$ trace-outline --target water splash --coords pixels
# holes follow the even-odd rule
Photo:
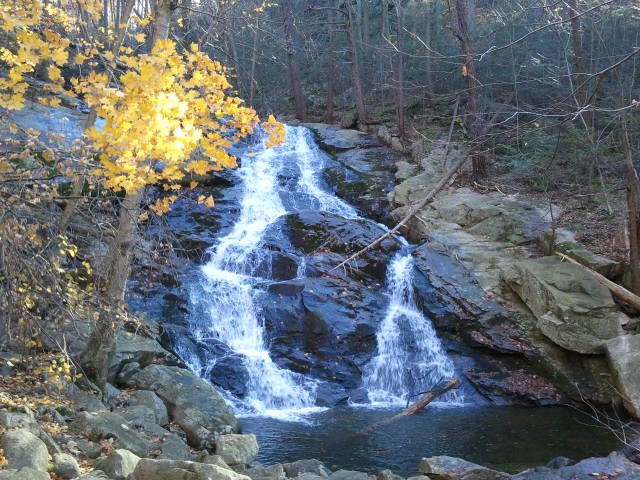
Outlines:
[[[452,362],[448,359],[440,341],[429,319],[424,316],[415,303],[412,278],[414,268],[413,257],[406,253],[398,253],[389,265],[387,273],[387,290],[390,296],[390,301],[384,318],[377,333],[378,353],[364,369],[363,385],[368,391],[371,402],[382,404],[404,404],[417,394],[428,390],[444,380],[448,380],[455,375]],[[462,403],[461,395],[456,392],[449,392],[439,400],[450,403]]]

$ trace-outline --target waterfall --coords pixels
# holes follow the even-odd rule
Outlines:
[[[279,147],[266,148],[264,143],[241,158],[241,167],[236,171],[242,194],[239,214],[234,224],[209,250],[209,261],[198,271],[198,278],[190,293],[193,314],[189,317],[189,327],[194,337],[200,341],[226,345],[234,357],[241,361],[247,373],[245,394],[241,400],[224,391],[225,398],[238,414],[257,414],[289,419],[314,410],[316,381],[276,365],[270,357],[258,299],[269,276],[262,267],[270,260],[270,251],[262,247],[269,228],[283,215],[304,210],[318,210],[349,218],[360,218],[354,208],[323,188],[318,177],[326,158],[314,141],[308,128],[287,126],[287,141]],[[412,256],[397,256],[390,265],[387,282],[391,300],[378,335],[378,355],[367,368],[365,384],[373,401],[404,400],[415,389],[453,375],[453,371],[428,320],[422,315],[414,304],[411,278]],[[182,356],[192,369],[204,376],[222,359],[220,355],[181,351]],[[304,264],[298,265],[298,276],[304,275]]]
[[[415,304],[412,277],[414,268],[413,257],[409,254],[399,252],[388,266],[386,285],[390,301],[377,334],[377,354],[364,369],[363,385],[368,390],[371,401],[385,404],[406,403],[414,395],[428,390],[444,380],[448,380],[454,376],[453,364],[447,357],[432,325]],[[450,403],[460,403],[463,398],[456,392],[449,392],[440,399]]]
[[[314,405],[316,383],[300,374],[278,367],[271,359],[265,339],[265,334],[255,297],[260,293],[258,284],[265,280],[258,275],[258,268],[268,253],[260,248],[266,231],[281,215],[305,209],[323,210],[347,217],[357,216],[355,210],[346,203],[320,188],[317,176],[322,167],[323,159],[305,127],[287,127],[287,140],[284,145],[274,148],[260,147],[253,156],[243,156],[238,173],[243,194],[240,215],[228,234],[220,238],[209,251],[210,259],[201,269],[197,288],[191,289],[191,301],[200,315],[190,320],[194,336],[200,340],[214,340],[222,342],[242,358],[248,375],[246,395],[240,402],[228,394],[227,399],[238,413],[255,413],[287,418],[293,413],[311,409]],[[285,158],[295,160],[297,169],[293,184],[281,185],[277,178],[285,167]],[[202,365],[202,360],[186,351],[184,357],[192,368],[203,373],[211,369],[216,359],[208,359],[209,365]]]

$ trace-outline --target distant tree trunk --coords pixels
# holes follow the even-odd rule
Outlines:
[[[578,6],[578,0],[565,0],[569,9],[569,14],[572,18],[571,22],[571,41],[574,58],[574,83],[575,95],[580,109],[586,105],[589,95],[586,82],[587,78],[587,57],[585,52],[583,40],[582,23],[580,18],[573,18],[580,13]],[[590,126],[592,118],[589,112],[584,112],[583,117],[587,126]]]
[[[347,4],[346,8],[347,12],[348,24],[346,29],[348,38],[349,49],[351,64],[351,71],[352,83],[358,117],[358,127],[364,131],[367,127],[367,115],[361,81],[360,70],[357,51],[357,45],[354,38],[352,5]]]
[[[105,303],[111,307],[108,311],[102,310],[88,340],[87,345],[80,358],[80,362],[84,371],[90,380],[104,393],[110,366],[116,349],[116,338],[120,323],[121,306],[124,301],[126,286],[129,275],[133,252],[138,241],[138,220],[144,195],[144,187],[134,193],[128,194],[124,197],[120,208],[117,233],[110,246],[107,256],[104,297]],[[168,38],[170,18],[177,4],[169,0],[159,0],[157,7],[153,33],[154,43]]]
[[[465,124],[468,134],[472,141],[475,141],[481,130],[481,122],[479,100],[479,92],[477,76],[477,67],[475,57],[473,53],[473,43],[471,37],[471,31],[470,24],[472,20],[472,13],[469,7],[469,0],[456,0],[457,27],[455,31],[455,35],[459,42],[464,61],[462,74],[465,76],[467,89],[467,102],[465,114]],[[485,177],[487,172],[486,162],[482,155],[474,154],[472,158],[473,173],[475,178]]]
[[[640,295],[640,184],[633,160],[633,153],[626,124],[623,128],[623,148],[625,156],[627,172],[627,199],[628,219],[629,241],[629,257],[631,277],[631,291],[637,295]]]
[[[404,93],[404,66],[401,42],[403,25],[402,20],[402,9],[400,0],[394,0],[396,15],[396,30],[397,28],[396,41],[398,51],[395,56],[395,67],[396,73],[395,77],[396,85],[396,119],[399,137],[404,137],[405,133]]]
[[[336,42],[335,25],[336,19],[335,10],[330,9],[328,18],[329,24],[329,55],[327,73],[327,84],[326,103],[325,122],[330,124],[333,123],[334,115],[335,91],[336,60]],[[330,3],[331,7],[333,8],[333,3]]]
[[[287,55],[288,66],[294,98],[295,110],[295,115],[297,119],[304,121],[306,114],[305,100],[302,88],[300,67],[296,53],[293,38],[294,29],[293,14],[289,0],[280,0],[283,16],[283,22]]]
[[[255,78],[255,74],[257,58],[258,37],[259,25],[259,18],[256,18],[256,22],[255,26],[252,50],[250,77],[249,98],[248,102],[250,106],[253,106],[255,86],[256,81]]]
[[[424,42],[430,49],[432,46],[433,30],[433,25],[438,13],[438,0],[436,0],[431,11],[428,8],[424,7],[425,17],[425,35]],[[433,69],[432,52],[427,49],[425,63],[425,79],[426,83],[425,92],[428,104],[432,103],[434,95],[433,82],[433,76],[432,71]]]
[[[382,0],[381,5],[382,10],[381,19],[381,29],[379,55],[379,68],[378,66],[380,82],[380,98],[381,110],[383,110],[386,102],[387,72],[387,60],[389,56],[389,48],[388,43],[390,27],[389,26],[388,12],[389,0]]]

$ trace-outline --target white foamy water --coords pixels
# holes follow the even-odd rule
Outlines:
[[[430,320],[419,310],[414,299],[413,282],[414,258],[409,254],[398,253],[394,258],[387,269],[387,289],[390,299],[385,316],[377,332],[377,354],[364,369],[363,385],[368,390],[370,399],[375,404],[385,405],[394,404],[404,404],[408,401],[417,399],[416,395],[432,388],[442,381],[452,379],[455,375],[453,365],[447,356]],[[462,404],[462,394],[452,391],[441,397],[439,403]]]
[[[240,399],[224,392],[227,401],[238,415],[263,415],[285,420],[301,420],[303,416],[323,409],[315,407],[316,381],[276,365],[270,356],[257,300],[266,276],[264,264],[269,262],[269,251],[262,248],[267,230],[284,214],[305,210],[319,210],[349,218],[359,218],[356,209],[321,187],[319,175],[324,165],[324,158],[308,130],[301,127],[287,127],[287,139],[284,145],[272,149],[259,148],[253,156],[245,155],[238,170],[242,195],[239,216],[228,233],[221,237],[209,250],[210,260],[201,268],[199,285],[191,291],[191,301],[199,315],[190,320],[193,335],[196,339],[222,342],[241,358],[248,375],[244,397]],[[408,256],[395,258],[389,268],[388,280],[391,302],[378,334],[379,354],[368,367],[365,383],[374,401],[402,401],[409,394],[404,381],[409,349],[414,348],[424,354],[418,365],[413,366],[418,376],[428,373],[429,379],[452,374],[452,370],[428,320],[420,314],[413,302],[411,280],[412,258]],[[193,352],[179,352],[193,370],[206,377],[215,365],[216,358],[205,359]],[[411,330],[414,346],[403,345],[405,339],[399,330],[401,318]],[[304,275],[304,265],[298,265],[298,276]]]

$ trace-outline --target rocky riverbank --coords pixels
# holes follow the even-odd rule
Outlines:
[[[458,368],[481,395],[493,403],[550,405],[585,401],[598,405],[624,405],[635,417],[640,414],[640,384],[633,372],[640,366],[638,324],[589,273],[579,267],[547,255],[551,237],[555,238],[555,248],[615,281],[624,281],[624,265],[593,253],[577,243],[571,231],[552,228],[552,219],[559,214],[561,207],[498,192],[480,193],[469,189],[450,186],[412,218],[402,233],[417,246],[414,251],[420,276],[416,283],[416,292],[439,331],[448,341],[449,353],[455,356]],[[384,155],[374,153],[379,146],[372,138],[333,126],[310,124],[323,148],[332,155],[338,166],[327,168],[326,177],[337,194],[349,199],[348,193],[369,184],[376,187],[360,191],[360,208],[367,214],[386,221],[389,226],[404,217],[413,204],[424,198],[461,154],[455,145],[447,147],[445,140],[420,141],[406,148],[383,127],[378,130],[378,141],[389,146]],[[371,172],[375,172],[376,183],[369,182]]]

